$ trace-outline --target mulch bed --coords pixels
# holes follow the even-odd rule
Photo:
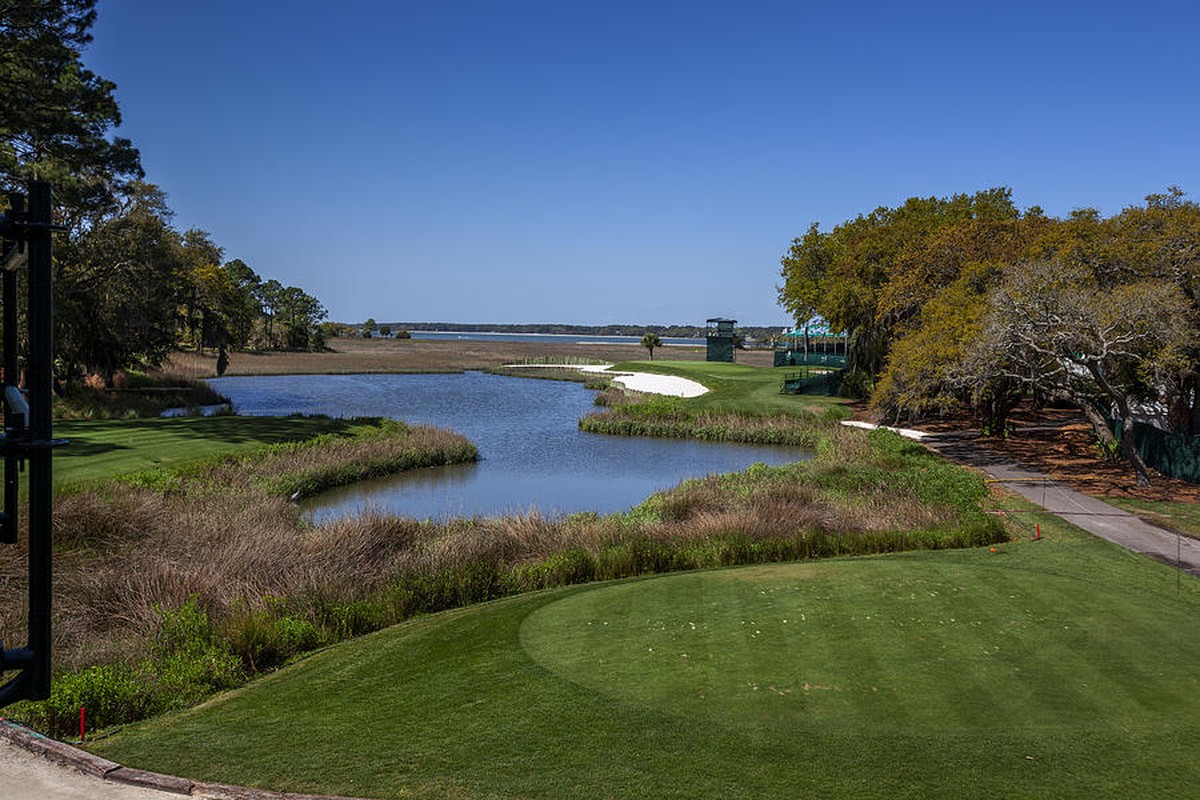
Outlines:
[[[1175,501],[1200,502],[1200,485],[1168,477],[1151,470],[1152,481],[1150,487],[1136,487],[1132,467],[1122,462],[1115,463],[1102,458],[1097,449],[1091,426],[1079,409],[1021,407],[1013,413],[1011,420],[1014,430],[1008,437],[979,437],[979,444],[1085,493],[1097,496],[1131,498],[1149,501]],[[924,421],[911,426],[918,429],[939,432],[978,432],[976,425],[967,412]],[[857,407],[855,416],[870,417],[865,407]]]

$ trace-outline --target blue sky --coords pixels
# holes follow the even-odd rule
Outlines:
[[[1061,215],[1088,205],[1110,214],[1172,184],[1200,197],[1200,2],[752,2],[496,1],[102,0],[86,65],[115,83],[125,122],[118,131],[140,147],[148,179],[167,190],[179,228],[198,227],[259,272],[317,295],[335,320],[698,324],[712,316],[731,316],[746,324],[788,324],[775,299],[780,255],[814,220],[827,229],[849,217],[906,199],[1010,186],[1017,204]]]

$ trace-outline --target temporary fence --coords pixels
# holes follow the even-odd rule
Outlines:
[[[1133,427],[1135,444],[1139,454],[1148,466],[1165,475],[1191,482],[1200,483],[1200,438],[1192,435],[1165,431],[1147,423],[1135,422]],[[1120,427],[1114,425],[1116,436],[1120,439],[1122,432]]]

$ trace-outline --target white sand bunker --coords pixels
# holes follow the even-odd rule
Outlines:
[[[639,372],[612,371],[610,365],[539,364],[535,365],[515,365],[506,365],[506,368],[542,368],[577,369],[583,372],[601,374],[612,377],[612,383],[628,391],[688,398],[696,397],[707,393],[708,389],[698,382],[681,377]]]

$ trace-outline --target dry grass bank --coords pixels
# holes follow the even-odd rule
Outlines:
[[[492,369],[505,364],[533,360],[552,360],[556,357],[614,363],[645,358],[648,351],[635,344],[565,344],[559,341],[523,342],[456,340],[451,341],[366,339],[334,339],[328,352],[315,353],[295,352],[231,353],[227,375],[394,373],[413,372],[455,372]],[[214,377],[216,373],[216,353],[197,354],[189,352],[173,354],[163,371],[192,378]],[[704,347],[670,346],[656,349],[658,358],[704,361]],[[770,366],[773,356],[770,351],[739,351],[736,355],[738,363],[759,366]]]

